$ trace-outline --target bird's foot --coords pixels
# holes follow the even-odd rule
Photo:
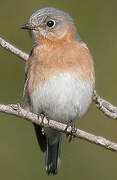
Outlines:
[[[44,126],[45,122],[46,119],[47,123],[45,124],[49,124],[49,120],[48,116],[44,113],[40,113],[42,114],[38,114],[38,118],[39,120],[41,116],[41,126]]]
[[[75,136],[77,129],[74,123],[72,122],[74,121],[70,121],[67,125],[65,129],[66,137],[68,138],[69,136],[69,142],[71,142],[72,138],[75,137]],[[71,132],[69,133],[68,134],[67,130],[70,126],[71,128]]]

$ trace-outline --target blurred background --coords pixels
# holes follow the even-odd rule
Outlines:
[[[34,0],[30,1],[26,0],[15,0],[5,1],[1,0],[0,5],[0,36],[4,38],[15,45],[19,48],[29,53],[32,46],[31,40],[27,31],[23,31],[18,27],[28,21],[29,16],[35,11],[43,7],[52,6],[59,8],[69,13],[73,18],[80,34],[84,42],[86,42],[94,58],[96,73],[96,89],[98,93],[113,104],[117,105],[117,85],[116,81],[117,73],[117,1],[113,0],[85,0],[87,1],[79,0],[73,0],[68,2],[68,0]],[[37,179],[45,180],[54,179],[69,180],[74,179],[85,180],[104,180],[117,179],[117,154],[108,150],[103,149],[103,148],[76,138],[69,144],[64,136],[62,152],[62,160],[60,172],[57,176],[47,176],[44,167],[44,155],[40,150],[35,135],[32,124],[20,118],[0,113],[0,179],[5,180],[39,180]],[[0,102],[5,104],[12,103],[23,102],[22,93],[23,95],[24,77],[24,70],[25,62],[14,55],[8,52],[0,47]],[[89,111],[85,117],[77,123],[77,127],[93,134],[105,137],[113,141],[117,142],[117,122],[104,116],[95,106],[93,103]]]

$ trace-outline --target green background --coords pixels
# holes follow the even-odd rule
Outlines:
[[[30,1],[26,0],[13,0],[7,1],[0,0],[0,36],[11,42],[23,50],[29,53],[31,49],[32,44],[28,33],[19,28],[21,25],[27,22],[29,17],[33,12],[42,7],[53,6],[61,9],[69,13],[73,18],[80,34],[84,42],[86,42],[94,58],[96,73],[96,89],[99,94],[114,104],[117,104],[116,92],[117,86],[116,80],[117,72],[117,1],[113,0],[74,0],[70,1],[66,0],[34,0]],[[0,180],[37,180],[39,179],[44,180],[48,179],[65,180],[77,179],[82,180],[113,180],[117,179],[117,154],[103,148],[79,139],[74,139],[70,144],[64,137],[62,152],[62,160],[60,172],[57,176],[47,176],[44,167],[44,155],[40,150],[37,143],[32,124],[20,118],[0,113]],[[25,62],[14,55],[8,52],[0,47],[0,103],[6,103],[4,104],[12,103],[23,102],[22,93],[23,95],[24,71]],[[117,122],[104,116],[95,106],[93,103],[89,111],[84,118],[77,123],[77,127],[97,135],[105,137],[116,142],[117,140]]]

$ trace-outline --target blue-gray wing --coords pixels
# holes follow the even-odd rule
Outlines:
[[[26,87],[27,87],[28,71],[26,70],[25,71],[24,85],[24,109],[28,110],[26,111],[31,111],[31,110],[30,107],[31,109],[31,105],[30,96],[29,95]],[[29,55],[30,58],[33,54],[33,49],[32,49]]]

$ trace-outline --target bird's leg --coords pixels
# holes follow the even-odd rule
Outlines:
[[[43,128],[44,124],[44,119],[45,117],[48,122],[49,125],[49,119],[47,115],[43,112],[43,113],[38,114],[38,120],[41,116],[41,124],[39,124],[43,127],[42,128],[41,130],[43,135],[45,135],[45,129]]]
[[[69,121],[69,122],[66,127],[65,129],[66,137],[68,138],[69,136],[69,142],[71,142],[72,138],[75,137],[75,134],[77,130],[77,128],[76,128],[74,123],[72,122],[74,121]],[[71,128],[71,132],[69,133],[68,134],[67,130],[70,126]]]

